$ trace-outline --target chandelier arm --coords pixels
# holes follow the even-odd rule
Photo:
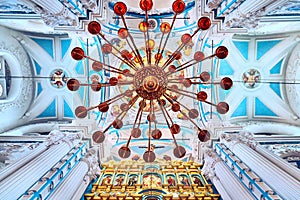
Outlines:
[[[139,61],[139,65],[140,63],[143,67],[144,65],[144,64],[140,57],[136,52],[138,52],[138,49],[136,49],[133,47],[132,46],[132,45],[128,39],[127,37],[126,40],[126,41],[134,55]]]
[[[161,50],[162,41],[165,34],[163,32],[162,35],[160,39],[158,50],[156,60],[155,61],[155,65],[158,65],[158,63],[161,59],[160,53],[161,54],[160,52]]]
[[[103,63],[95,59],[85,55],[82,56],[90,60],[101,64],[108,67],[113,69],[117,71],[119,71],[115,73],[123,73],[123,71],[110,65]],[[104,69],[109,71],[109,69],[106,68]],[[76,53],[79,55],[82,55],[80,54]]]
[[[147,32],[146,30],[147,36],[147,42],[148,40],[146,47],[147,51],[148,63],[149,67],[151,64],[151,51],[149,47],[149,30],[147,26]],[[146,18],[146,23],[148,27],[148,13],[146,8],[145,10]],[[146,2],[146,7],[147,5],[147,0]]]
[[[181,114],[182,114],[186,117],[187,117],[189,121],[193,123],[198,129],[199,130],[201,131],[201,128],[188,116],[180,109],[181,110],[179,110]],[[190,111],[190,109],[183,104],[178,101],[170,96],[171,95],[167,94],[166,95],[181,106],[185,108],[186,110]]]
[[[120,60],[125,63],[131,68],[136,71],[138,70],[134,65],[129,62],[126,62],[128,61],[120,57],[116,54],[112,52],[111,53]]]
[[[165,113],[165,111],[168,115],[169,117],[169,115],[165,108],[159,104],[165,119],[167,123],[172,136],[174,142],[176,147],[178,147],[178,145],[176,139],[174,135],[171,131],[171,128],[169,123],[167,119],[167,117]],[[172,123],[173,125],[173,122],[171,119]]]
[[[143,32],[145,45],[146,49],[146,54],[148,65],[150,65],[150,61],[151,57],[149,59],[149,45],[146,38],[147,37],[145,32]]]
[[[217,105],[211,102],[209,102],[205,100],[206,101],[201,101],[204,102],[210,105],[217,107]]]
[[[214,57],[216,55],[214,54],[212,55],[207,57],[199,61],[197,61],[184,67],[180,66],[173,72],[170,72],[166,75],[168,76],[172,74],[185,69],[193,65],[203,61]]]
[[[135,43],[133,38],[130,32],[129,31],[129,30],[126,23],[125,19],[123,15],[121,15],[121,18],[125,28],[127,29],[128,33],[128,35],[134,47],[134,49],[135,49],[138,56],[138,58],[143,67],[144,67],[144,62],[143,64],[142,58]]]
[[[171,24],[170,31],[169,31],[165,41],[163,47],[161,51],[161,54],[163,54],[165,48],[168,40],[171,32],[173,28],[177,15],[177,13],[175,13],[173,17],[172,23]]]
[[[110,124],[103,132],[103,133],[107,132],[108,129],[113,125],[114,121],[120,117],[123,113],[127,113],[127,112],[133,105],[136,101],[138,99],[135,97],[139,97],[137,95],[131,100],[136,99],[132,102],[130,102],[130,105],[128,110],[126,112],[125,110],[120,113],[115,119],[111,124],[110,122]]]
[[[158,104],[160,108],[167,123],[168,128],[170,129],[171,127],[169,122],[167,118],[165,113],[164,112],[163,106],[161,104],[160,99],[157,99],[158,103]]]
[[[101,103],[106,103],[110,104],[116,101],[125,96],[126,94],[126,90],[125,92],[115,96],[116,97],[114,97],[103,102]],[[130,90],[128,91],[132,91],[134,90]],[[115,100],[116,98],[117,100]]]
[[[164,69],[171,63],[175,60],[175,54],[173,53],[177,52],[180,52],[185,45],[186,44],[181,43],[183,44],[180,44],[179,46],[172,54],[166,61],[163,65],[162,68],[163,69]]]
[[[199,28],[195,30],[193,34],[192,34],[190,39],[189,41],[184,43],[182,42],[174,52],[180,52],[188,43],[188,42],[192,41],[193,36],[197,35],[195,34],[201,29]],[[163,68],[164,70],[169,64],[173,62],[175,58],[174,53],[173,53],[163,65],[162,69]]]
[[[133,81],[128,81],[130,82],[126,81],[128,82],[120,82],[117,84],[118,86],[123,85],[128,85],[133,84]]]
[[[149,127],[148,142],[148,151],[150,151],[151,141],[151,120],[149,120]],[[152,115],[153,101],[154,100],[150,100],[150,117]]]
[[[115,50],[120,54],[121,54],[120,50],[115,47],[110,41],[105,38],[104,34],[100,33],[99,34],[101,37],[102,38],[109,44],[111,45],[114,50]],[[130,65],[136,68],[135,64],[130,60],[129,59],[129,63],[132,64]]]
[[[193,96],[187,94],[179,91],[177,90],[175,90],[171,88],[167,87],[167,90],[180,94],[186,96],[197,100],[197,98]]]

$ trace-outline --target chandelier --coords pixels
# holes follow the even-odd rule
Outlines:
[[[200,51],[196,51],[192,59],[177,66],[172,63],[182,58],[181,50],[186,46],[199,31],[204,31],[210,28],[211,22],[208,17],[201,17],[198,21],[197,28],[192,35],[187,33],[181,35],[181,43],[175,51],[161,63],[167,43],[174,26],[177,16],[185,10],[185,3],[181,0],[175,0],[172,5],[172,9],[174,14],[171,24],[164,22],[160,25],[160,29],[161,35],[158,48],[155,53],[151,45],[151,39],[149,33],[149,17],[148,12],[152,9],[153,5],[152,0],[140,0],[139,6],[145,14],[145,19],[138,24],[138,28],[143,35],[146,55],[143,58],[138,49],[134,39],[126,23],[125,16],[127,9],[126,3],[120,2],[116,2],[113,7],[114,13],[120,17],[124,26],[118,30],[118,35],[120,39],[125,40],[131,49],[121,51],[110,42],[101,31],[101,25],[96,21],[91,21],[87,28],[90,34],[95,35],[99,35],[106,43],[102,45],[101,50],[103,54],[112,54],[129,68],[121,69],[104,63],[85,55],[84,50],[79,47],[75,47],[71,53],[72,58],[76,60],[88,59],[93,61],[92,69],[96,71],[104,70],[124,76],[130,81],[122,81],[115,77],[110,77],[107,83],[102,83],[95,81],[89,84],[80,83],[77,79],[72,78],[68,80],[67,85],[68,89],[72,91],[78,90],[80,86],[91,86],[92,91],[99,91],[104,87],[114,87],[122,85],[130,85],[129,89],[109,99],[94,106],[87,108],[81,105],[75,109],[75,115],[79,118],[84,118],[91,109],[97,109],[101,112],[107,112],[111,104],[123,98],[131,99],[126,103],[122,103],[120,106],[121,113],[103,130],[94,132],[92,138],[95,143],[102,143],[109,128],[121,129],[124,125],[122,120],[133,106],[137,104],[137,108],[130,135],[126,144],[119,149],[118,153],[121,158],[127,158],[131,155],[130,142],[132,138],[139,138],[141,134],[140,126],[143,113],[148,106],[147,119],[149,127],[148,142],[147,148],[143,155],[143,159],[147,162],[153,162],[156,156],[151,146],[152,139],[159,140],[162,136],[162,131],[157,128],[157,112],[161,113],[170,132],[175,145],[173,152],[175,157],[180,158],[184,157],[186,153],[185,148],[177,143],[175,135],[180,133],[181,129],[180,125],[175,123],[170,115],[170,111],[180,113],[196,127],[199,140],[205,142],[210,139],[210,135],[209,131],[201,128],[194,120],[199,117],[199,113],[197,109],[189,108],[178,100],[177,96],[171,94],[174,93],[184,96],[215,106],[218,113],[223,114],[227,113],[229,109],[229,105],[225,102],[220,102],[216,104],[207,101],[207,93],[203,91],[196,92],[185,89],[198,84],[219,84],[223,89],[227,90],[231,88],[233,83],[231,79],[226,77],[217,83],[210,81],[210,72],[203,71],[199,76],[175,78],[171,78],[172,75],[195,65],[205,60],[214,58],[223,59],[227,57],[228,53],[227,47],[219,46],[212,55],[205,57],[204,53]],[[186,109],[189,112],[183,112],[182,108]],[[165,105],[169,104],[170,108]]]

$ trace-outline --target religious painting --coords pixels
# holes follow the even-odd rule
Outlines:
[[[112,180],[112,175],[104,175],[104,178],[102,180],[101,185],[107,185],[111,184]]]
[[[124,180],[124,177],[126,177],[122,174],[118,174],[120,175],[117,175],[114,181],[114,186],[121,186]]]
[[[190,184],[191,186],[190,181],[187,175],[183,174],[179,175],[179,180],[180,184],[182,184],[184,186],[190,186]]]
[[[167,173],[166,178],[167,184],[171,187],[175,187],[177,184],[177,182],[174,175],[168,174]]]
[[[204,186],[203,185],[202,181],[199,175],[192,175],[192,180],[193,184],[195,184],[200,187],[200,186]]]
[[[143,186],[149,187],[150,188],[154,188],[161,187],[161,183],[162,181],[161,177],[157,174],[147,174],[143,176]]]
[[[138,182],[137,175],[130,175],[128,180],[128,184],[127,182],[128,186],[135,186],[137,183]]]

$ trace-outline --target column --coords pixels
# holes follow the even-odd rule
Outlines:
[[[205,161],[202,171],[213,183],[219,192],[221,196],[224,200],[235,200],[246,199],[248,200],[255,199],[249,192],[247,188],[242,184],[228,167],[222,161],[216,154],[212,149],[207,149],[205,155],[204,161]]]
[[[257,144],[249,133],[240,133],[238,134],[223,134],[221,137],[221,141],[238,157],[252,170],[284,199],[295,200],[299,199],[300,193],[300,186],[299,181],[292,176],[287,173],[275,164],[270,161],[248,146],[255,147]]]
[[[93,179],[94,180],[99,175],[101,170],[100,169],[97,157],[97,150],[95,149],[90,149],[85,156],[85,157],[80,160],[80,161],[68,176],[61,184],[49,197],[49,199],[65,199],[80,200],[83,194],[87,187]]]
[[[75,136],[69,136],[59,131],[55,130],[50,133],[47,143],[47,150],[28,163],[0,182],[1,187],[0,190],[0,199],[16,199],[18,198],[39,179],[43,176],[45,172],[55,164],[67,153],[68,153],[71,148],[78,143]]]
[[[255,150],[263,156],[279,167],[287,173],[296,179],[300,182],[300,169],[290,164],[285,160],[276,155],[260,145],[258,145],[253,149]]]

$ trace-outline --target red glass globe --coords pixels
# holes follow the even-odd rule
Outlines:
[[[109,109],[109,105],[105,102],[101,103],[98,105],[98,107],[99,111],[102,112],[107,112]]]
[[[188,79],[184,79],[182,82],[183,85],[188,88],[189,87],[192,85],[192,81],[191,80],[187,78]]]
[[[153,162],[155,160],[156,156],[154,152],[152,151],[147,151],[143,154],[143,158],[145,162]]]
[[[126,14],[127,10],[127,7],[125,3],[121,2],[118,2],[114,4],[114,8],[113,8],[116,15],[122,16]]]
[[[157,140],[161,138],[162,136],[162,132],[158,129],[154,129],[156,130],[153,130],[151,134],[152,138]]]
[[[115,129],[121,129],[123,127],[123,123],[122,120],[118,119],[115,119],[112,124]]]
[[[228,90],[232,87],[233,83],[231,79],[228,77],[224,77],[220,82],[221,89],[222,87],[224,90]]]
[[[207,142],[210,138],[210,133],[206,130],[200,130],[198,134],[198,139],[202,142]]]
[[[120,28],[118,31],[118,36],[122,39],[126,39],[127,38],[129,34],[128,30],[124,28]]]
[[[80,82],[76,79],[69,79],[67,82],[67,88],[71,91],[77,91],[78,90],[80,86]]]
[[[201,73],[200,76],[200,80],[204,82],[206,82],[210,80],[210,74],[207,72],[205,71]]]
[[[103,142],[105,139],[105,134],[101,131],[97,131],[93,133],[92,138],[95,143],[103,143]]]
[[[148,23],[144,21],[143,21],[139,23],[139,30],[142,32],[147,32],[148,28]]]
[[[216,49],[215,53],[216,55],[219,59],[223,59],[227,57],[228,55],[228,49],[224,46],[220,46]]]
[[[116,86],[118,83],[118,79],[115,77],[111,77],[109,80],[110,87],[111,86]]]
[[[106,54],[110,54],[112,51],[112,45],[110,44],[103,44],[101,48],[102,52],[102,53]]]
[[[185,3],[181,0],[175,0],[172,5],[172,10],[177,14],[178,14],[182,13],[185,9]]]
[[[130,147],[124,146],[123,146],[119,149],[118,154],[121,158],[128,158],[130,156],[131,152],[132,151],[128,148]]]
[[[101,71],[103,68],[103,64],[97,61],[95,61],[94,63],[93,61],[92,68],[93,70],[97,72]]]
[[[190,109],[188,113],[188,114],[191,119],[195,119],[199,116],[199,112],[195,109]]]
[[[101,30],[101,25],[96,21],[91,21],[88,25],[88,32],[94,35],[99,34]]]
[[[207,17],[201,17],[198,21],[198,26],[201,30],[205,30],[209,29],[209,28],[211,25],[211,20]]]
[[[131,136],[135,138],[139,138],[141,136],[141,132],[140,128],[133,128],[131,131]]]
[[[171,31],[171,27],[169,23],[165,22],[163,22],[160,26],[160,31],[164,34],[169,33]]]
[[[200,101],[206,101],[207,97],[207,93],[205,91],[201,91],[197,93],[197,99]]]
[[[173,151],[174,156],[178,158],[183,158],[185,156],[186,152],[185,148],[181,146],[177,146]]]
[[[79,47],[76,47],[71,51],[71,55],[74,60],[82,60],[85,56],[83,49]]]
[[[129,110],[129,105],[126,103],[122,103],[120,106],[121,111],[123,111],[124,112]]]
[[[177,103],[173,103],[171,107],[172,111],[174,112],[178,112],[180,109],[180,105]]]
[[[152,0],[140,0],[140,5],[139,3],[140,8],[144,11],[148,11],[152,9],[153,5],[153,4]]]
[[[224,114],[228,112],[229,110],[229,105],[225,102],[221,102],[217,104],[216,109],[217,107],[217,112],[221,114]]]
[[[202,61],[205,57],[204,53],[200,51],[196,51],[198,52],[195,52],[194,57],[194,59],[198,62]]]
[[[187,33],[185,35],[184,33],[181,37],[181,41],[184,45],[185,44],[189,43],[192,39],[191,35]]]
[[[177,124],[172,124],[172,126],[170,128],[170,132],[173,134],[178,134],[181,130],[180,126]]]
[[[85,118],[87,115],[87,111],[86,107],[82,106],[79,106],[75,109],[75,113],[76,117],[81,118]]]

